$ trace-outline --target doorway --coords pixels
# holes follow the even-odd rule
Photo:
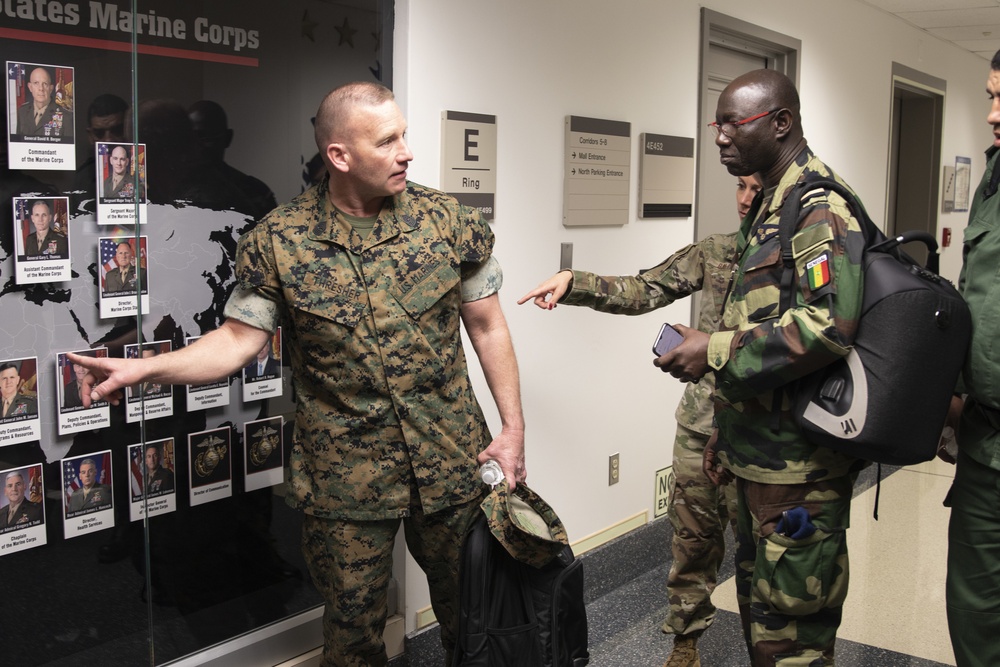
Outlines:
[[[735,204],[735,191],[736,181],[719,162],[714,131],[708,128],[708,123],[713,122],[719,95],[734,78],[755,69],[777,69],[798,84],[798,56],[801,46],[800,40],[706,9],[702,9],[702,21],[696,202],[694,225],[694,239],[699,240],[711,234],[734,232],[739,224]],[[692,302],[692,321],[697,323],[700,307],[700,294],[696,294]]]
[[[888,185],[886,208],[886,233],[891,236],[912,230],[926,231],[935,237],[937,228],[940,152],[946,82],[893,62],[892,77],[892,96]],[[921,242],[903,245],[904,250],[922,265],[927,261],[927,249]]]

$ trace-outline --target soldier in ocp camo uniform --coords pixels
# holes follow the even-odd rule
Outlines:
[[[714,125],[722,162],[733,175],[759,173],[766,195],[744,220],[739,234],[737,270],[723,312],[722,331],[709,335],[679,326],[685,342],[654,362],[678,378],[697,379],[708,370],[715,371],[718,437],[705,448],[705,471],[718,482],[737,476],[738,507],[737,590],[746,641],[755,667],[834,665],[834,644],[848,585],[846,534],[853,483],[863,462],[809,442],[795,424],[789,411],[790,383],[846,355],[854,339],[861,305],[863,235],[842,197],[822,190],[808,193],[801,203],[804,211],[791,241],[795,265],[794,304],[779,314],[780,281],[783,271],[777,225],[786,192],[798,181],[819,177],[838,178],[808,148],[801,126],[798,95],[790,79],[773,70],[756,70],[735,79],[720,95]]]
[[[147,359],[106,361],[69,356],[94,371],[90,381],[101,380],[88,398],[119,397],[119,388],[150,379],[167,384],[204,384],[245,367],[282,323],[298,402],[287,501],[305,512],[302,547],[314,582],[325,598],[323,666],[379,666],[388,663],[383,640],[394,537],[402,520],[408,548],[426,574],[446,653],[453,649],[457,627],[458,567],[462,538],[478,512],[485,487],[476,475],[478,463],[496,459],[512,487],[524,480],[523,429],[517,367],[506,323],[499,305],[500,268],[492,257],[493,233],[480,215],[445,194],[406,181],[406,169],[412,156],[404,138],[406,123],[389,90],[371,82],[341,86],[325,98],[316,116],[315,134],[329,178],[272,212],[240,240],[236,270],[238,284],[225,310],[228,318],[220,328],[180,351]],[[492,439],[469,379],[459,325],[464,323],[501,416],[502,431]]]
[[[703,450],[713,430],[713,378],[710,374],[697,383],[689,383],[676,410],[677,427],[673,448],[668,517],[674,530],[671,540],[672,561],[667,581],[669,608],[662,630],[675,636],[674,647],[664,667],[700,667],[700,660],[696,645],[698,638],[713,622],[716,609],[710,600],[725,553],[724,529],[728,523],[735,527],[736,505],[734,485],[715,486],[702,471]],[[604,312],[635,315],[655,310],[700,290],[702,294],[698,326],[704,332],[718,331],[723,302],[735,259],[736,232],[712,235],[674,254],[659,265],[634,276],[602,277],[583,271],[561,271],[522,297],[518,304],[531,300],[546,311],[558,304],[580,305]],[[739,177],[737,183],[737,210],[740,218],[746,215],[761,186],[755,176]]]

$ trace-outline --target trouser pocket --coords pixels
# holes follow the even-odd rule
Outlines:
[[[830,533],[818,529],[812,535],[797,540],[775,532],[762,539],[756,557],[754,583],[757,589],[757,597],[779,613],[798,616],[812,614],[825,608],[841,606],[846,598],[849,574],[845,532],[839,531]]]

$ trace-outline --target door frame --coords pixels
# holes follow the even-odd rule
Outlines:
[[[696,174],[694,200],[693,235],[696,242],[716,230],[711,219],[713,208],[708,206],[706,197],[712,196],[707,190],[709,168],[719,169],[717,152],[702,151],[702,147],[708,144],[706,119],[714,119],[715,108],[706,109],[710,102],[713,84],[729,83],[713,75],[709,67],[712,49],[723,49],[748,55],[763,61],[766,68],[783,72],[798,86],[799,60],[802,41],[766,28],[737,19],[706,8],[702,8],[699,66],[699,79],[696,144]],[[691,300],[691,322],[698,323],[701,304],[701,293],[696,293]],[[733,220],[736,216],[727,216],[726,220]],[[726,200],[732,202],[731,197],[725,196]],[[702,223],[703,210],[706,217]]]
[[[702,134],[709,131],[701,121],[705,116],[706,96],[709,85],[710,73],[707,66],[710,47],[716,46],[749,53],[763,57],[766,61],[768,69],[774,69],[785,74],[798,86],[801,40],[777,32],[706,8],[701,8],[701,30],[699,64],[698,127],[697,146],[701,146]],[[698,204],[701,194],[703,160],[707,158],[699,150],[696,160],[697,174],[695,192],[694,230],[696,239],[700,238]]]
[[[890,235],[909,229],[924,229],[936,237],[940,209],[941,155],[947,82],[896,62],[892,62],[890,94],[890,127],[887,151],[887,170],[885,212],[885,232]],[[923,152],[926,157],[926,169],[919,179],[907,178],[907,192],[927,192],[926,215],[922,225],[907,224],[901,228],[896,224],[900,174],[900,135],[904,130],[908,119],[905,111],[907,100],[932,104],[931,132],[909,132],[910,137],[928,137]],[[907,220],[913,220],[920,217],[907,212]],[[913,159],[908,158],[907,163],[912,165]]]

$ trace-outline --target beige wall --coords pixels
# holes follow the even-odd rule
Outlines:
[[[560,242],[574,243],[574,266],[607,274],[633,273],[651,266],[694,239],[691,219],[642,220],[637,217],[638,135],[643,132],[696,137],[701,6],[802,40],[800,88],[805,132],[814,150],[856,188],[879,225],[884,218],[892,61],[948,81],[942,159],[951,164],[957,154],[973,158],[973,188],[984,168],[982,153],[990,141],[983,88],[989,64],[864,4],[848,0],[834,4],[815,0],[757,3],[717,0],[703,5],[683,0],[397,0],[394,85],[410,124],[409,140],[416,157],[409,172],[412,179],[436,187],[440,181],[440,120],[443,109],[496,114],[498,125],[497,255],[506,270],[501,296],[520,361],[527,428],[529,483],[557,509],[574,542],[644,510],[653,515],[654,472],[670,464],[675,409],[683,386],[654,368],[649,347],[661,322],[689,322],[686,303],[632,319],[565,306],[549,312],[515,304],[516,298],[558,269]],[[568,229],[562,226],[563,124],[566,114],[631,121],[633,137],[631,216],[626,227]],[[939,216],[939,224],[954,228],[956,243],[943,254],[943,273],[957,278],[964,213]],[[413,630],[414,611],[427,605],[421,576],[411,562],[407,578],[407,629]],[[607,458],[616,451],[621,455],[621,484],[607,486]],[[476,384],[493,426],[499,427],[484,381]]]

